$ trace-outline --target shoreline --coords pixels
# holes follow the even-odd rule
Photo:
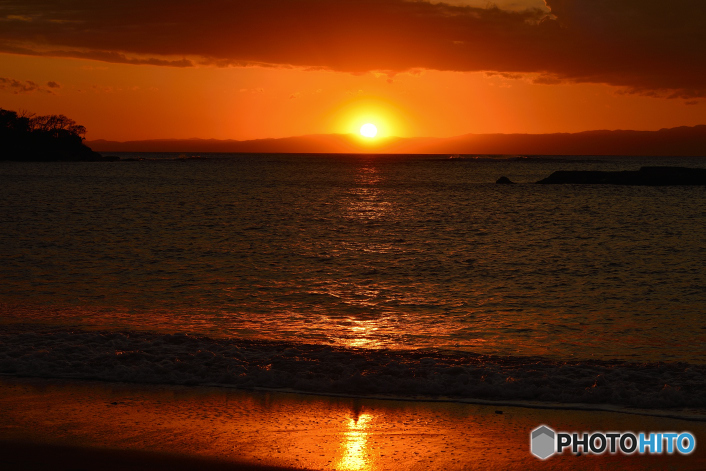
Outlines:
[[[494,356],[460,352],[456,353],[422,350],[367,350],[337,346],[211,338],[184,334],[165,334],[121,331],[53,330],[45,332],[11,328],[1,330],[0,373],[42,378],[80,379],[145,384],[199,385],[280,391],[376,398],[448,401],[474,403],[539,407],[620,411],[666,410],[668,415],[700,415],[706,408],[706,365],[678,362],[637,363],[619,360],[559,360],[537,356]]]
[[[569,403],[556,403],[536,401],[496,400],[489,400],[469,398],[413,396],[373,395],[364,395],[318,392],[312,392],[300,390],[290,390],[270,388],[241,388],[234,386],[214,384],[206,384],[198,387],[209,387],[258,392],[268,392],[286,394],[308,395],[312,396],[356,399],[424,403],[451,403],[488,406],[509,407],[542,410],[569,411],[603,412],[699,422],[706,422],[706,409],[696,409],[688,414],[676,414],[666,409],[641,409],[624,406],[609,404]],[[657,411],[667,412],[662,414]]]
[[[8,450],[18,469],[44,469],[32,462],[45,451],[59,461],[63,455],[74,466],[61,469],[303,469],[342,470],[501,469],[660,469],[667,468],[706,469],[706,464],[706,428],[706,422],[600,411],[532,409],[515,406],[342,397],[223,388],[134,384],[16,378],[0,377],[0,452]],[[529,453],[529,432],[540,424],[567,431],[631,430],[635,432],[692,431],[698,444],[692,455],[586,455],[582,458],[565,453],[541,462]],[[105,467],[105,463],[115,463],[115,468]]]
[[[53,382],[101,385],[120,385],[141,388],[177,387],[197,390],[202,389],[219,389],[249,393],[269,393],[287,395],[297,395],[327,398],[422,403],[442,403],[521,408],[536,410],[565,411],[601,412],[659,418],[699,422],[706,422],[706,409],[696,408],[690,408],[683,413],[667,408],[644,409],[612,404],[569,403],[511,400],[488,400],[479,398],[418,396],[405,396],[325,392],[320,392],[281,388],[253,387],[242,387],[233,385],[213,383],[180,385],[164,383],[144,383],[106,380],[86,378],[52,377],[23,376],[5,373],[0,373],[0,385],[4,379],[12,379],[43,382]]]

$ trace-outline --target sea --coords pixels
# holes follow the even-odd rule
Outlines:
[[[610,405],[646,408],[706,408],[706,187],[700,186],[536,185],[556,170],[631,170],[658,165],[706,168],[706,158],[288,154],[195,154],[123,153],[117,162],[0,163],[0,375],[271,389],[330,394]],[[516,184],[495,184],[504,175]]]

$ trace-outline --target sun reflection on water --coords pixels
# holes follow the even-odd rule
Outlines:
[[[347,210],[349,217],[365,222],[369,222],[381,219],[388,215],[392,211],[392,206],[391,202],[387,200],[385,193],[381,190],[380,186],[382,179],[378,169],[372,165],[361,167],[360,172],[356,175],[355,180],[357,186],[351,189],[351,198],[349,202]]]
[[[345,471],[363,471],[373,469],[368,448],[368,439],[370,423],[373,417],[372,415],[366,412],[362,412],[358,407],[353,412],[353,416],[347,420],[346,426],[346,430],[343,434],[342,449],[342,456],[335,466],[335,469]]]
[[[377,333],[380,324],[385,322],[384,320],[376,319],[372,319],[368,320],[352,320],[352,325],[347,328],[349,332],[343,342],[347,347],[368,348],[378,348],[382,347],[378,338]],[[340,333],[345,334],[345,332]]]

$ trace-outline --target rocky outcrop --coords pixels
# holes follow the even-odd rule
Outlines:
[[[504,176],[502,176],[494,183],[499,184],[515,184],[510,179]]]

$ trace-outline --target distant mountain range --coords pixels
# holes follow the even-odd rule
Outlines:
[[[469,134],[448,138],[380,138],[366,142],[354,134],[323,134],[271,139],[260,139],[243,141],[207,139],[163,139],[119,142],[115,141],[97,140],[85,142],[94,150],[102,153],[117,152],[164,152],[275,153],[383,153],[438,154],[523,155],[632,155],[655,156],[706,156],[706,124],[692,127],[678,127],[656,131],[600,130],[574,133],[532,134]]]

